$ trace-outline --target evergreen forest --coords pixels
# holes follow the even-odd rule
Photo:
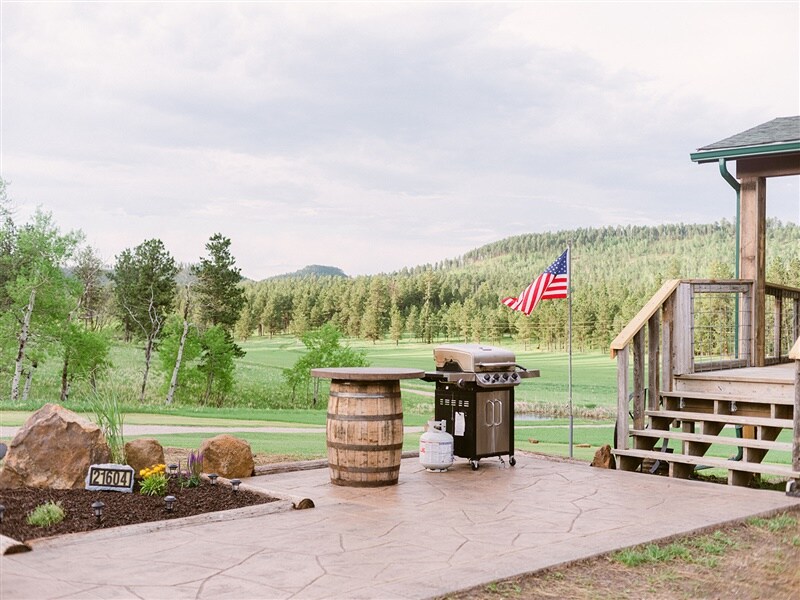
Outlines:
[[[568,309],[567,301],[544,301],[527,317],[500,304],[503,298],[517,295],[570,245],[572,250],[573,342],[579,351],[606,351],[612,339],[667,278],[732,278],[734,274],[734,225],[726,221],[710,224],[683,224],[594,228],[514,236],[480,247],[457,258],[429,265],[406,268],[398,272],[352,278],[313,273],[243,283],[247,302],[235,330],[240,338],[288,333],[298,336],[330,322],[348,337],[373,340],[390,338],[398,342],[406,336],[428,344],[441,341],[494,343],[509,335],[531,347],[554,351],[565,349]],[[771,220],[768,224],[767,257],[768,281],[800,288],[800,227]]]

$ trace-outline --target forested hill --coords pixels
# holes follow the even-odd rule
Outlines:
[[[686,278],[707,277],[727,267],[733,277],[734,259],[734,225],[726,221],[707,225],[674,224],[649,227],[641,226],[588,228],[550,233],[528,234],[506,238],[468,252],[459,258],[445,261],[432,266],[417,267],[414,272],[431,268],[461,271],[489,268],[532,270],[534,274],[540,272],[556,259],[571,242],[574,279],[588,281],[641,281],[644,277],[657,287],[665,276]],[[784,263],[800,258],[800,227],[792,223],[785,224],[771,219],[768,224],[767,265],[774,259]]]
[[[245,285],[249,302],[236,331],[243,336],[251,331],[266,334],[289,331],[299,334],[330,321],[349,336],[373,339],[410,335],[426,341],[451,340],[497,341],[507,334],[549,347],[559,345],[566,319],[566,301],[544,301],[529,318],[512,311],[499,302],[505,296],[516,296],[572,243],[573,318],[580,347],[603,349],[667,278],[732,277],[734,272],[734,226],[726,221],[708,225],[665,225],[654,227],[608,227],[516,236],[480,247],[460,257],[429,265],[410,267],[394,273],[349,278],[320,276],[269,280]],[[771,220],[768,224],[767,249],[768,281],[800,287],[800,227]]]
[[[347,277],[346,273],[337,267],[318,265],[309,265],[291,273],[283,274],[272,277],[269,279],[302,278],[310,276],[325,277]]]

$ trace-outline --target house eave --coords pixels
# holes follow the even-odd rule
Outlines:
[[[772,144],[765,144],[753,146],[746,146],[730,148],[719,148],[711,150],[702,150],[690,154],[690,159],[699,164],[711,162],[715,162],[722,158],[729,160],[736,160],[753,157],[783,154],[800,152],[800,141],[787,142]]]

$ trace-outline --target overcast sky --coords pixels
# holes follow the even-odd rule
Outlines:
[[[62,230],[79,229],[110,264],[122,250],[159,237],[179,261],[198,261],[210,236],[218,232],[232,239],[232,250],[245,276],[258,279],[315,264],[338,266],[351,275],[385,272],[454,257],[483,244],[517,234],[606,225],[712,222],[734,217],[734,193],[714,166],[691,163],[689,152],[777,117],[800,114],[800,3],[456,3],[280,3],[10,2],[2,1],[0,170],[23,222],[38,206],[52,213]],[[769,180],[767,215],[796,223],[800,217],[800,189],[796,177]]]

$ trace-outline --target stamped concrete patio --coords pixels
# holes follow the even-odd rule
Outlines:
[[[517,454],[517,467],[503,467],[497,459],[485,459],[477,472],[462,460],[446,473],[426,472],[414,458],[403,460],[398,486],[368,489],[331,486],[327,468],[255,477],[245,482],[288,499],[312,498],[317,508],[293,511],[288,500],[265,510],[197,518],[166,526],[142,525],[33,543],[34,551],[0,558],[0,595],[3,599],[108,598],[427,598],[638,544],[788,509],[800,509],[800,500],[781,493],[591,468],[583,463]]]

